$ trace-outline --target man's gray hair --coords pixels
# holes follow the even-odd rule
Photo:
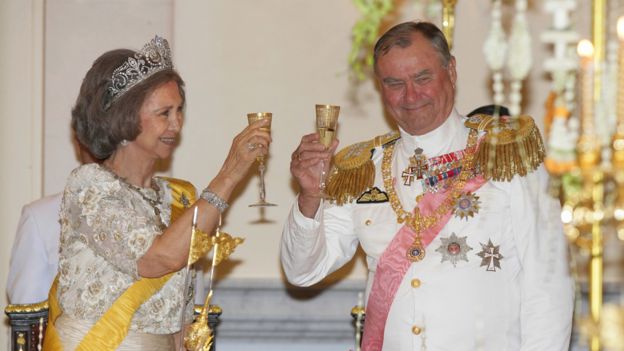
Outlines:
[[[439,53],[442,65],[446,68],[451,60],[452,56],[446,39],[442,31],[432,23],[423,21],[417,22],[410,21],[396,25],[381,36],[374,47],[374,67],[376,71],[378,59],[389,52],[392,48],[397,46],[401,48],[409,47],[412,43],[412,38],[415,33],[419,33],[428,40],[437,52]]]

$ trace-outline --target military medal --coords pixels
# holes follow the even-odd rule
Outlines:
[[[406,170],[402,172],[402,177],[404,180],[404,185],[409,187],[413,183],[414,179],[422,179],[426,174],[426,173],[429,168],[426,156],[423,153],[423,149],[418,148],[414,150],[414,156],[410,157],[410,163]]]
[[[461,195],[457,198],[454,210],[455,216],[461,219],[467,219],[474,216],[474,214],[478,213],[480,204],[479,197],[472,193],[468,192]]]
[[[418,262],[424,259],[425,255],[425,250],[420,240],[415,240],[409,248],[408,247],[407,254],[407,258],[412,262]]]
[[[495,245],[491,242],[490,238],[487,245],[480,243],[482,250],[476,255],[482,258],[482,261],[479,267],[486,266],[486,271],[490,271],[495,272],[496,268],[501,269],[500,260],[504,258],[499,251],[500,245]]]
[[[441,236],[441,245],[434,251],[441,253],[442,257],[441,262],[449,261],[453,264],[454,268],[460,259],[461,260],[468,262],[467,254],[472,248],[466,242],[467,236],[459,237],[454,233],[452,233],[451,236],[445,238]]]
[[[440,171],[432,172],[432,175],[425,178],[422,181],[424,191],[431,192],[436,192],[442,187],[446,185],[447,180],[460,174],[462,167],[458,166],[460,167],[452,168],[446,171]]]
[[[390,204],[397,217],[397,223],[406,223],[406,226],[414,232],[414,238],[412,243],[407,250],[406,257],[410,262],[419,262],[425,258],[425,247],[423,244],[421,235],[426,231],[439,222],[441,218],[453,210],[457,197],[461,196],[461,191],[469,177],[470,172],[463,172],[457,177],[450,187],[449,192],[444,201],[442,201],[432,213],[424,215],[420,213],[420,209],[417,205],[411,213],[405,210],[402,206],[394,185],[394,180],[391,169],[392,157],[394,150],[394,144],[389,144],[383,151],[381,170],[382,177],[385,190],[389,199]],[[471,130],[468,137],[467,148],[464,150],[474,150],[477,140],[478,132]],[[460,253],[469,251],[469,247],[462,248],[461,242],[457,239],[456,245],[451,245],[451,252],[457,252],[457,245]],[[472,164],[473,154],[469,151],[462,162],[469,165]],[[443,155],[440,159],[454,156]],[[453,153],[455,156],[459,153]]]

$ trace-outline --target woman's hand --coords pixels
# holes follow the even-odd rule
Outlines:
[[[267,120],[261,120],[252,124],[247,127],[233,139],[232,145],[224,162],[220,171],[209,185],[210,189],[224,199],[227,200],[235,186],[241,181],[259,156],[266,156],[268,152],[268,147],[272,140],[270,134],[267,128],[271,122]]]
[[[298,198],[299,210],[307,217],[312,218],[316,212],[320,203],[319,188],[321,178],[321,174],[323,170],[328,174],[330,167],[331,158],[338,145],[338,141],[334,140],[329,148],[325,148],[325,146],[319,142],[319,133],[314,133],[303,136],[299,145],[296,150],[292,153],[290,168],[291,173],[299,185],[300,189],[300,193]]]
[[[208,188],[222,199],[227,202],[233,190],[254,163],[257,156],[266,156],[271,139],[268,129],[260,129],[269,125],[269,121],[264,120],[253,123],[247,127],[233,139],[232,145],[219,173],[209,184]],[[191,244],[191,226],[193,215],[193,206],[185,211],[183,215],[175,221],[164,231],[163,235],[157,236],[145,255],[138,262],[139,275],[143,277],[159,277],[171,272],[177,271],[184,267],[188,260],[189,248]],[[200,214],[197,218],[197,225],[203,232],[212,233],[219,223],[220,213],[216,207],[203,200],[199,200],[194,204],[199,207]]]

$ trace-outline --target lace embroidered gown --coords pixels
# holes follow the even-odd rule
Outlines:
[[[172,199],[166,180],[154,178],[158,189],[134,189],[107,169],[97,164],[88,164],[75,169],[68,179],[61,208],[61,236],[58,297],[63,313],[57,321],[60,336],[66,349],[73,349],[70,345],[76,345],[95,322],[108,310],[115,300],[139,278],[137,262],[147,251],[156,237],[161,234],[161,223],[169,225],[171,211],[170,206]],[[183,297],[184,274],[177,271],[166,284],[137,310],[131,323],[129,335],[119,349],[140,349],[156,347],[160,350],[172,349],[171,334],[179,331],[182,309],[188,324],[192,315],[192,293]],[[162,223],[157,217],[155,209],[146,199],[162,199],[162,204],[157,205]],[[144,342],[155,342],[152,347]],[[194,282],[194,276],[188,280]]]

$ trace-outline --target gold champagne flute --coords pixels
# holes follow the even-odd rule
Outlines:
[[[316,113],[316,127],[320,137],[320,141],[326,148],[330,147],[335,137],[340,107],[341,106],[317,104],[315,107]],[[329,198],[325,192],[326,184],[326,174],[324,161],[321,161],[321,174],[319,188],[319,196],[322,198]]]
[[[249,207],[257,207],[274,206],[278,205],[271,203],[265,201],[266,193],[264,176],[266,167],[265,166],[265,159],[262,155],[255,158],[259,164],[258,169],[260,178],[259,201],[253,204],[250,204]],[[249,124],[262,120],[269,120],[269,125],[260,129],[270,132],[270,129],[272,117],[272,113],[268,112],[257,112],[255,113],[248,113],[247,116]]]

